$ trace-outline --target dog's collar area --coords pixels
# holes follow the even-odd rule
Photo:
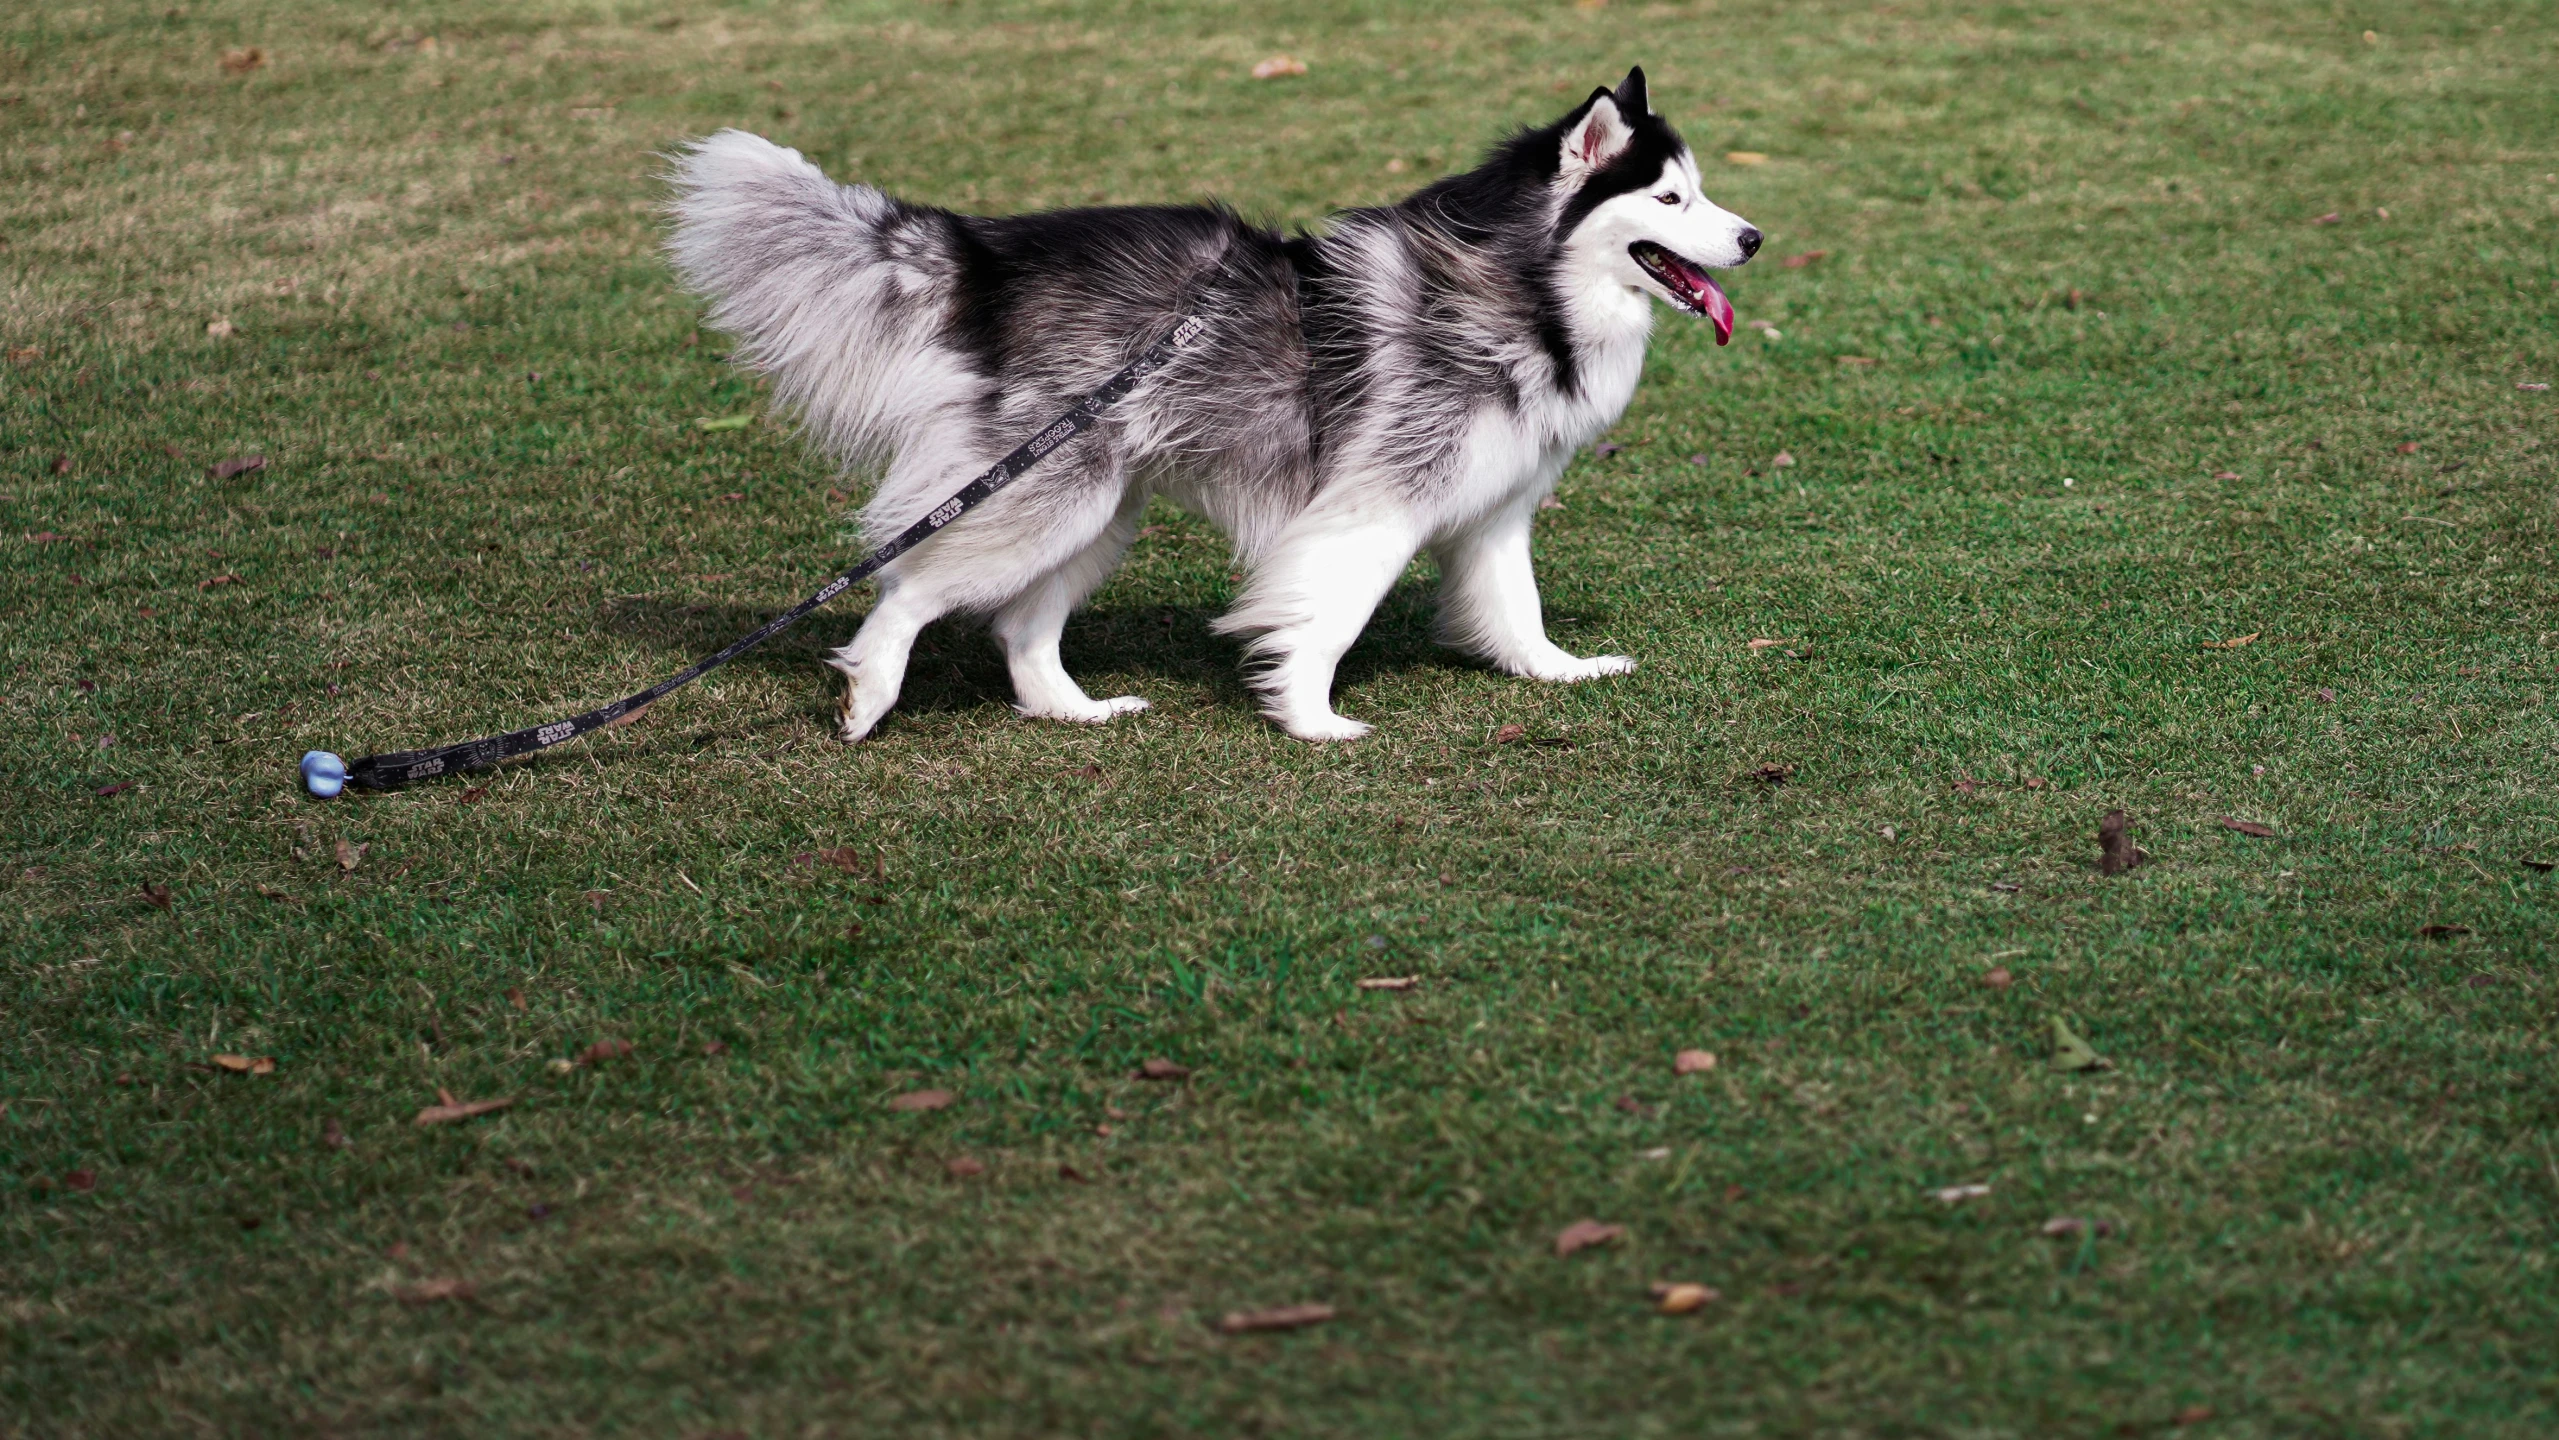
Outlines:
[[[1734,325],[1734,313],[1727,298],[1704,268],[1651,241],[1637,241],[1629,247],[1630,258],[1660,283],[1678,306],[1711,321],[1716,327],[1718,345],[1728,344]]]

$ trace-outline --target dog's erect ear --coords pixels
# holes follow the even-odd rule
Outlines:
[[[1629,116],[1641,116],[1651,113],[1644,73],[1640,66],[1632,68],[1614,92],[1614,99],[1622,114]]]
[[[1595,90],[1584,113],[1566,129],[1561,144],[1559,174],[1561,179],[1576,182],[1602,169],[1624,151],[1634,136],[1631,126],[1626,121],[1615,96],[1606,89]]]

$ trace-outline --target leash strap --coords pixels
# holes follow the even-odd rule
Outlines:
[[[803,600],[732,643],[645,690],[593,710],[544,725],[424,750],[390,752],[358,758],[348,766],[347,782],[369,790],[390,790],[418,780],[490,766],[509,758],[549,748],[627,718],[779,634],[971,510],[1097,422],[1110,409],[1207,331],[1208,321],[1194,314],[1050,423],[919,520]]]

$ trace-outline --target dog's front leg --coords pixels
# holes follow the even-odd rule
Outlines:
[[[1262,712],[1296,739],[1345,742],[1366,735],[1372,727],[1334,712],[1329,697],[1338,664],[1418,549],[1419,539],[1404,517],[1317,511],[1301,516],[1258,562],[1246,589],[1233,608],[1212,627],[1222,634],[1247,635],[1253,687],[1262,695]]]
[[[1438,632],[1445,643],[1481,656],[1508,673],[1557,682],[1572,682],[1631,672],[1637,663],[1626,656],[1575,657],[1547,639],[1529,545],[1536,496],[1530,494],[1472,529],[1432,546],[1443,575]]]

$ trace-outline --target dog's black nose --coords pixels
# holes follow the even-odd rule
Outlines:
[[[1756,254],[1762,243],[1762,233],[1755,228],[1745,227],[1737,238],[1743,256],[1746,261]]]

